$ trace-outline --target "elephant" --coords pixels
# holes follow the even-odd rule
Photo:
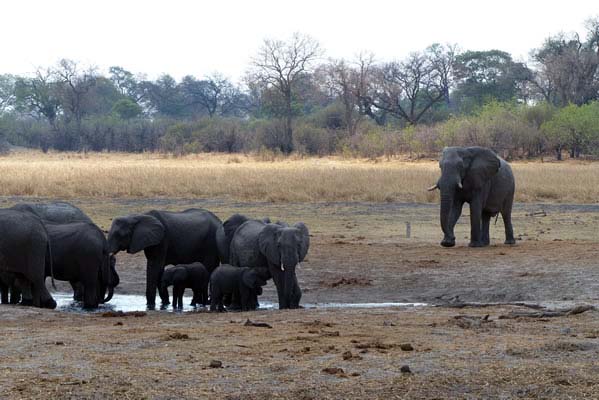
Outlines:
[[[265,223],[261,221],[249,220],[240,225],[235,232],[230,247],[230,257],[231,265],[238,267],[246,267],[267,269],[274,281],[277,290],[279,309],[298,308],[301,297],[301,293],[296,275],[296,268],[306,256],[308,251],[310,242],[308,229],[304,223],[300,222],[292,226],[281,223]]]
[[[198,303],[204,306],[208,305],[208,290],[210,275],[208,271],[202,263],[197,262],[189,264],[181,264],[165,269],[162,275],[161,282],[161,290],[168,292],[168,287],[173,285],[173,308],[183,308],[182,298],[186,288],[192,289],[193,295],[191,305],[195,307]]]
[[[108,244],[103,232],[95,224],[87,222],[57,223],[46,222],[45,226],[52,244],[52,266],[55,279],[71,282],[76,292],[80,289],[82,293],[75,293],[75,298],[81,296],[85,308],[97,308],[99,304],[110,301],[114,293],[114,289],[119,283],[119,277],[114,266],[115,258],[110,256],[108,250]],[[46,276],[50,276],[50,263],[46,262]],[[108,295],[104,297],[106,290],[108,290]]]
[[[428,190],[439,189],[441,198],[440,221],[444,237],[440,245],[452,248],[455,244],[454,228],[461,214],[464,202],[470,203],[470,214],[471,232],[470,247],[480,247],[490,245],[489,232],[490,219],[501,212],[505,230],[505,244],[511,245],[515,244],[511,215],[515,190],[515,181],[510,165],[488,148],[478,147],[446,147],[443,151],[439,164],[441,171],[441,176],[436,184]]]
[[[0,295],[2,304],[11,304],[32,305],[32,300],[31,287],[30,283],[19,274],[8,272],[2,272],[0,275]]]
[[[10,208],[12,209],[30,212],[38,216],[44,221],[58,223],[83,222],[93,223],[90,217],[85,214],[81,209],[67,202],[52,202],[48,203],[19,203]]]
[[[45,224],[50,223],[66,224],[76,222],[83,222],[93,224],[93,220],[80,209],[72,204],[67,202],[51,202],[47,203],[19,203],[10,208],[12,209],[30,212],[38,216]],[[115,268],[116,264],[116,259],[114,255],[110,255],[109,262],[112,286],[102,285],[99,290],[98,296],[102,298],[102,302],[107,302],[112,298],[113,290],[119,283],[119,278]],[[82,282],[78,281],[70,281],[74,293],[73,298],[77,301],[84,301],[84,286]],[[106,291],[109,292],[105,299]]]
[[[31,293],[31,302],[32,306],[55,309],[56,303],[45,286],[45,267],[47,258],[50,258],[51,249],[48,234],[45,227],[40,218],[29,212],[7,209],[1,209],[0,214],[0,261],[0,274],[14,274],[22,281],[26,281]]]
[[[123,249],[132,254],[144,250],[147,261],[146,278],[146,298],[148,308],[153,309],[155,305],[156,292],[165,266],[171,264],[187,264],[200,261],[210,273],[219,265],[219,256],[216,241],[216,232],[222,223],[213,213],[202,209],[189,209],[182,212],[163,211],[153,210],[143,214],[136,214],[115,218],[112,223],[108,236],[109,253],[116,254]],[[169,304],[168,294],[161,290],[160,295],[163,305]]]
[[[241,214],[234,214],[221,225],[217,231],[216,236],[219,255],[221,263],[225,264],[229,264],[229,250],[231,241],[236,230],[242,224],[251,219],[246,216]],[[261,221],[265,223],[269,223],[271,222],[269,218],[265,216]]]
[[[225,311],[223,301],[226,295],[231,295],[240,299],[240,307],[241,311],[249,311],[257,308],[256,299],[258,295],[262,294],[262,286],[264,286],[269,275],[264,269],[262,275],[259,269],[246,267],[242,268],[224,264],[215,269],[210,278],[210,311]]]

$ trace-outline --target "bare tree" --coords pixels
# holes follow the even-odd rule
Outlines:
[[[56,120],[61,110],[60,100],[57,95],[56,84],[53,78],[53,72],[49,69],[38,68],[35,73],[35,77],[29,78],[18,78],[15,84],[15,102],[18,111],[25,111],[38,118],[45,118],[53,129],[56,129]]]
[[[0,113],[14,106],[15,98],[15,86],[17,77],[9,74],[0,75]]]
[[[369,91],[369,80],[374,58],[373,54],[360,54],[355,62],[349,63],[344,60],[331,60],[326,67],[326,83],[331,93],[339,99],[343,106],[344,112],[344,118],[347,128],[348,135],[351,136],[355,134],[364,115],[370,115],[376,121],[377,117],[373,112],[372,108],[362,102],[363,95]]]
[[[85,104],[86,96],[96,84],[97,74],[95,68],[90,67],[82,71],[79,66],[75,61],[64,59],[59,62],[58,67],[54,70],[60,90],[64,109],[69,112],[67,118],[74,118],[77,125],[77,128],[80,132],[82,119],[85,112]]]
[[[532,55],[537,67],[535,75],[531,83],[548,103],[560,106],[565,106],[570,103],[581,105],[599,98],[599,18],[587,20],[587,40],[581,40],[578,34],[569,35],[561,34],[548,38],[540,49],[535,50]]]
[[[449,93],[453,83],[453,63],[455,55],[455,47],[435,44],[422,53],[412,53],[406,60],[385,63],[378,66],[366,63],[362,67],[366,73],[364,89],[360,96],[363,112],[371,117],[379,124],[384,123],[383,116],[387,113],[404,120],[410,125],[416,125],[434,104],[444,100],[449,103]]]
[[[224,116],[234,114],[242,108],[241,102],[242,94],[240,90],[236,87],[226,78],[216,73],[202,80],[198,80],[191,76],[184,77],[181,83],[188,105],[199,105],[211,117],[218,115]]]
[[[285,129],[284,142],[281,146],[281,150],[286,153],[290,153],[293,149],[293,133],[292,129],[293,109],[292,104],[295,87],[302,76],[310,72],[314,61],[320,56],[321,50],[318,42],[306,35],[294,33],[289,42],[277,40],[265,40],[257,55],[252,59],[252,69],[250,73],[250,80],[259,81],[267,87],[273,87],[282,95],[284,102],[284,109]]]

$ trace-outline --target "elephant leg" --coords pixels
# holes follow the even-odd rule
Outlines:
[[[146,286],[146,291],[147,307],[153,309],[155,306],[156,297],[156,293],[161,278],[164,267],[158,263],[151,263],[149,262],[147,266],[146,277],[147,275]],[[167,305],[170,303],[168,295],[168,290],[160,290],[160,295],[163,305]]]
[[[290,307],[295,309],[300,307],[299,304],[302,296],[302,292],[296,277],[294,280],[294,287],[292,293],[292,302],[290,306]]]
[[[76,281],[70,281],[70,284],[73,290],[73,299],[76,301],[83,301],[83,291],[81,285]]]
[[[183,297],[185,289],[185,287],[181,287],[178,294],[178,302],[177,307],[178,309],[182,309],[183,307]]]
[[[475,197],[470,204],[470,212],[471,234],[471,240],[468,247],[482,247],[483,245],[481,238],[481,228],[482,206],[482,202],[479,197]]]
[[[24,292],[18,287],[16,282],[9,288],[10,292],[10,304],[19,304],[23,299],[24,301],[24,295],[23,297]],[[31,298],[30,292],[29,294],[29,298]]]
[[[285,295],[284,288],[285,283],[284,278],[283,272],[281,271],[279,266],[274,266],[276,267],[269,268],[272,277],[277,291],[278,301],[279,305],[279,309],[284,309],[288,308],[287,300]]]
[[[488,246],[490,243],[490,234],[489,230],[490,228],[490,224],[491,214],[483,212],[482,215],[482,225],[481,238],[481,242],[484,246]]]
[[[502,218],[504,222],[505,232],[505,236],[506,238],[504,243],[510,245],[514,245],[516,242],[514,236],[512,222],[511,218],[512,206],[512,200],[511,199],[501,212]]]
[[[0,283],[0,300],[1,304],[8,304],[9,302],[9,287],[6,285],[2,283]]]
[[[83,308],[90,309],[97,308],[99,303],[97,290],[98,290],[97,283],[98,279],[98,275],[97,271],[94,273],[88,273],[78,284],[79,287],[83,289],[82,298],[83,296]]]

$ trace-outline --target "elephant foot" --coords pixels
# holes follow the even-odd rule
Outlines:
[[[147,310],[152,311],[156,309],[156,307],[155,303],[147,303],[146,308],[147,306]]]
[[[454,247],[455,245],[455,239],[452,240],[448,239],[443,239],[440,244],[444,247]]]
[[[504,243],[504,244],[509,245],[515,245],[516,243],[515,239],[511,238],[512,239],[506,239]]]
[[[472,242],[472,240],[469,244],[469,247],[477,248],[480,247],[485,247],[486,245],[482,242]]]

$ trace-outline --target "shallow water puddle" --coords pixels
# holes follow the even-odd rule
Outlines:
[[[139,295],[135,295],[115,294],[110,302],[102,305],[96,310],[88,311],[92,312],[121,311],[126,312],[147,310],[145,296]],[[383,303],[307,303],[301,305],[306,309],[356,308],[393,308],[397,307],[402,308],[427,306],[429,304],[423,303],[381,302]],[[51,294],[57,303],[57,310],[68,312],[89,312],[82,308],[82,303],[74,301],[71,293],[59,293]],[[183,310],[174,310],[170,305],[163,310],[167,312],[187,312],[207,310],[207,308],[199,307],[195,308],[190,305],[191,297],[184,296],[183,301],[184,306]],[[260,310],[278,309],[278,307],[276,303],[260,300]]]

